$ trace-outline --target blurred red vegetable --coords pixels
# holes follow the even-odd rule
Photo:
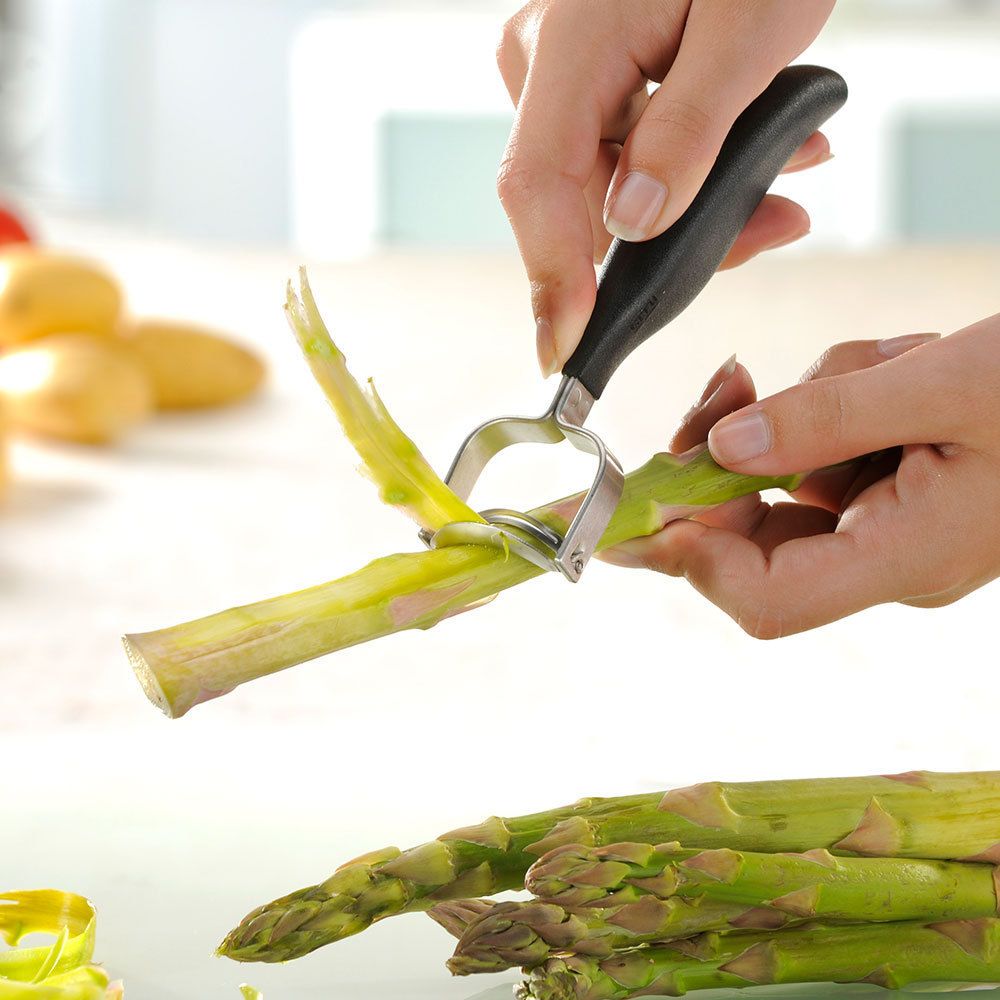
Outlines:
[[[8,209],[0,207],[0,245],[12,243],[30,243],[34,242],[31,236],[20,219]]]

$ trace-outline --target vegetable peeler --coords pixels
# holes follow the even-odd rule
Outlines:
[[[432,549],[461,543],[504,547],[544,569],[558,571],[571,582],[578,582],[621,498],[624,482],[623,468],[598,435],[582,426],[614,373],[632,351],[679,315],[705,287],[788,159],[847,99],[847,86],[841,75],[823,67],[799,65],[784,69],[735,122],[704,185],[684,215],[661,236],[638,244],[614,240],[599,278],[595,308],[578,347],[563,369],[562,380],[548,410],[539,417],[500,417],[480,425],[463,442],[444,481],[465,501],[490,459],[515,443],[568,443],[598,459],[595,478],[564,535],[525,513],[500,508],[481,511],[485,523],[455,522],[420,536]]]

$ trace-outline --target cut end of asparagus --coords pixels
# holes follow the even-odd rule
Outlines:
[[[180,718],[195,706],[227,694],[232,689],[220,690],[207,690],[185,666],[158,651],[155,633],[123,635],[122,641],[130,663],[141,686],[149,700],[169,718],[174,719]]]

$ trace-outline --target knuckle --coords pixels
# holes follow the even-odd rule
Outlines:
[[[538,197],[539,179],[538,172],[535,168],[524,163],[515,155],[507,155],[503,160],[498,171],[496,185],[498,195],[502,205],[509,214],[516,213],[525,206],[535,201]]]
[[[508,71],[513,69],[515,61],[521,50],[521,15],[516,15],[504,23],[495,49],[496,61],[501,73],[505,75]]]
[[[905,599],[899,602],[903,605],[919,609],[928,610],[937,609],[948,606],[954,603],[962,596],[958,594],[939,594],[923,597]]]
[[[811,383],[809,418],[811,424],[809,429],[814,434],[824,439],[839,442],[844,438],[847,419],[847,407],[841,387],[837,379],[831,378],[822,378]]]
[[[640,134],[651,136],[656,143],[667,148],[672,159],[686,165],[717,155],[719,146],[715,119],[708,111],[691,102],[674,99],[653,99],[647,108],[640,122]]]
[[[811,382],[830,374],[843,370],[844,362],[857,350],[857,342],[846,342],[833,345],[825,350],[820,356],[806,371],[800,379],[802,383]]]
[[[968,575],[968,564],[963,552],[962,556],[951,554],[939,560],[936,565],[932,567],[925,577],[930,585],[928,589],[931,595],[939,599],[950,593],[961,591],[967,581]]]
[[[762,641],[773,641],[782,637],[785,633],[784,621],[781,613],[771,609],[761,608],[753,618],[740,622],[741,628],[752,638]]]
[[[788,625],[785,614],[781,607],[764,598],[756,598],[739,609],[735,617],[736,622],[744,632],[752,638],[763,641],[771,641],[783,637],[788,632]]]

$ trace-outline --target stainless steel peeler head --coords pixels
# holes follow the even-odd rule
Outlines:
[[[462,500],[467,500],[488,462],[504,449],[520,443],[556,444],[565,441],[597,458],[597,470],[591,486],[564,536],[527,514],[503,509],[493,509],[480,512],[487,523],[458,522],[446,525],[432,535],[422,531],[421,536],[431,548],[454,544],[483,544],[503,546],[546,570],[556,570],[572,582],[579,580],[609,522],[623,493],[624,475],[620,465],[599,437],[582,426],[596,400],[577,378],[564,377],[549,409],[540,418],[506,417],[490,420],[477,428],[465,439],[444,481]]]

